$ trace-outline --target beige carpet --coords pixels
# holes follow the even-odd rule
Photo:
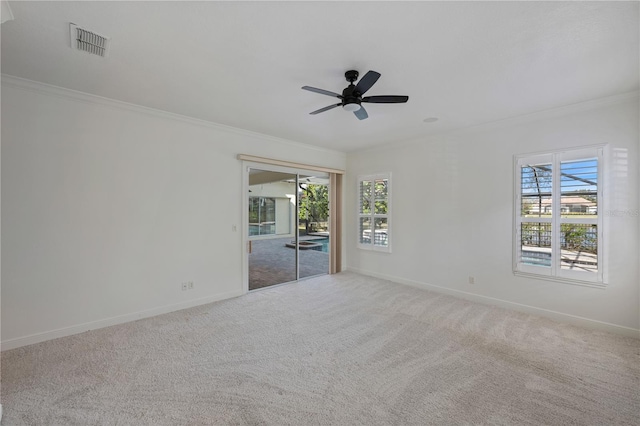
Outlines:
[[[351,273],[343,273],[256,292],[243,297],[4,352],[2,356],[2,399],[5,417],[2,426],[25,425],[387,425],[460,424],[640,425],[640,340],[582,329],[524,314],[494,308]]]

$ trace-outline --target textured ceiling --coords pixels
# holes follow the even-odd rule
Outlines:
[[[419,137],[637,90],[639,70],[638,2],[54,2],[10,2],[15,19],[2,25],[2,73],[327,148],[348,151]],[[368,104],[369,120],[358,121],[352,114],[339,108],[314,116],[307,113],[336,102],[332,98],[300,89],[304,84],[340,93],[347,84],[343,76],[347,69],[376,70],[383,75],[367,95],[409,94],[409,103],[392,105]],[[103,59],[70,49],[69,21],[112,38],[110,55]],[[427,117],[439,117],[435,124],[422,122]]]

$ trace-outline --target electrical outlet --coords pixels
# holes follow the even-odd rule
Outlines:
[[[188,283],[184,282],[186,283],[182,283],[181,285],[182,291],[184,291],[188,290]]]
[[[194,288],[194,284],[193,281],[189,281],[188,284],[188,289],[191,290]]]
[[[469,276],[468,279],[468,283],[471,284],[475,284],[475,277],[471,276]]]

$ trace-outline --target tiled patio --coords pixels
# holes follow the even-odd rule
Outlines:
[[[293,238],[273,238],[275,239],[256,240],[252,241],[252,252],[249,256],[249,289],[252,290],[286,282],[295,281],[295,250],[285,245],[291,242]],[[300,250],[300,279],[316,275],[325,274],[329,272],[329,253],[313,250]],[[302,240],[309,238],[305,236]]]

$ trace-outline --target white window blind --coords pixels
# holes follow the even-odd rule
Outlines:
[[[514,272],[551,277],[555,279],[596,283],[604,283],[602,244],[602,175],[603,148],[598,147],[530,156],[516,157],[516,187],[514,259]]]
[[[390,211],[391,179],[390,173],[385,173],[376,175],[364,176],[358,178],[358,247],[365,249],[384,251],[390,251],[391,231]]]

